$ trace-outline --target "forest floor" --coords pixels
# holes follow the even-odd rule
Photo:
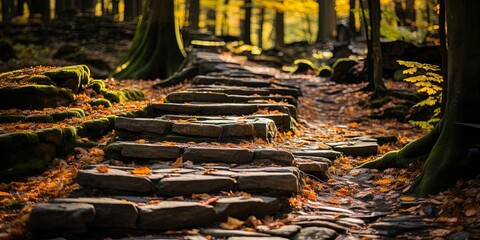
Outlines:
[[[299,126],[295,133],[283,133],[276,143],[290,148],[310,146],[317,146],[322,149],[325,143],[347,141],[353,137],[394,135],[398,138],[396,142],[379,146],[378,156],[355,157],[345,156],[336,160],[328,170],[327,179],[322,180],[311,177],[307,179],[307,186],[296,196],[290,198],[291,214],[296,216],[316,214],[320,206],[337,207],[350,210],[363,209],[393,219],[415,216],[427,225],[421,227],[415,226],[411,229],[398,227],[398,223],[377,228],[351,229],[355,236],[364,236],[363,239],[378,238],[377,231],[398,231],[396,238],[417,239],[480,239],[480,180],[458,181],[456,185],[448,190],[426,198],[416,198],[409,195],[407,191],[410,185],[422,170],[422,163],[418,162],[405,169],[389,169],[382,171],[373,170],[368,172],[354,168],[361,163],[374,159],[388,151],[399,149],[409,142],[423,135],[426,131],[417,128],[408,123],[398,121],[394,119],[382,120],[368,118],[373,112],[378,110],[359,106],[358,102],[370,100],[370,93],[362,91],[365,84],[336,84],[312,75],[296,75],[294,79],[300,79],[303,93],[298,102]],[[28,220],[28,214],[37,203],[46,202],[53,198],[65,196],[80,187],[71,180],[83,165],[101,162],[103,158],[103,148],[112,136],[111,132],[100,141],[97,147],[86,149],[79,148],[65,159],[56,159],[51,169],[38,176],[33,176],[22,182],[0,183],[0,239],[18,239],[27,237],[26,224]],[[138,87],[146,93],[145,101],[133,101],[117,104],[108,109],[90,107],[81,102],[75,103],[93,113],[89,116],[99,117],[111,114],[139,109],[151,102],[161,102],[168,93],[185,88],[185,84],[166,89],[153,89],[152,86],[159,81],[130,80],[113,83],[119,88]],[[43,124],[35,123],[9,124],[0,124],[0,133],[41,129],[59,124],[74,125],[79,123],[66,120],[62,123]],[[290,74],[281,72],[277,69],[238,59],[244,67],[254,72],[274,75],[278,78],[293,78]],[[282,219],[263,219],[263,224],[283,224],[289,221],[287,217]],[[388,88],[410,88],[405,83],[388,81]],[[2,115],[20,110],[1,110]],[[114,59],[108,56],[104,59]]]

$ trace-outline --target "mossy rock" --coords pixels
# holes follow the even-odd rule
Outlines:
[[[139,89],[132,87],[134,88],[128,89],[123,90],[125,97],[129,100],[139,101],[144,99],[144,93]]]
[[[39,138],[35,133],[31,132],[18,132],[5,134],[0,135],[0,170],[5,170],[10,168],[25,161],[34,157],[34,148],[40,143]]]
[[[71,153],[73,150],[73,148],[77,146],[77,141],[79,141],[79,137],[77,133],[77,128],[72,126],[61,129],[63,130],[62,131],[62,137],[60,146],[57,149],[57,154],[62,157],[64,157]]]
[[[82,124],[78,129],[78,134],[81,136],[89,138],[97,138],[102,136],[113,130],[113,125],[108,118],[100,118],[98,119],[92,120],[84,122]]]
[[[379,108],[386,104],[387,103],[392,101],[393,99],[393,98],[389,96],[385,96],[383,97],[382,97],[371,100],[370,105],[370,107],[375,108]]]
[[[321,77],[331,77],[333,73],[333,68],[332,68],[328,66],[323,66],[318,69],[318,73],[317,75]]]
[[[35,116],[27,116],[24,120],[24,122],[43,123],[50,123],[54,122],[54,120],[52,116],[48,115],[37,115]]]
[[[0,123],[12,123],[22,121],[25,119],[25,116],[21,115],[0,115]]]
[[[359,72],[355,69],[355,66],[359,63],[356,61],[351,59],[345,58],[341,58],[336,61],[332,66],[333,70],[333,74],[332,75],[331,80],[338,83],[358,83],[365,80],[363,73]]]
[[[55,83],[47,76],[43,75],[34,75],[30,77],[26,82],[31,83],[42,85],[53,85],[54,87]]]
[[[39,130],[41,131],[36,132],[38,137],[41,142],[45,142],[52,143],[58,145],[60,145],[62,142],[62,129],[58,127],[53,127],[55,128],[50,128]]]
[[[294,61],[293,65],[295,66],[295,70],[291,73],[294,74],[301,74],[306,73],[310,70],[312,70],[316,69],[316,68],[315,64],[311,61],[307,59],[298,59]]]
[[[126,100],[126,98],[123,92],[106,90],[107,89],[103,89],[102,91],[101,89],[101,94],[103,95],[105,99],[109,100],[111,102],[115,103],[119,103]]]
[[[81,109],[75,108],[73,108],[66,111],[55,113],[51,114],[51,115],[55,122],[61,121],[65,119],[72,118],[81,118],[85,117],[85,114],[83,110]]]
[[[15,180],[17,181],[22,180],[29,176],[35,175],[36,174],[40,174],[46,170],[47,170],[52,161],[49,159],[36,158],[32,158],[25,162],[17,164],[10,168],[0,171],[0,182],[7,182]]]
[[[79,66],[71,66],[69,67],[65,67],[47,71],[43,72],[43,74],[51,79],[55,82],[57,86],[66,88],[70,89],[75,93],[77,93],[81,87],[83,80],[85,71],[83,67]]]
[[[97,94],[101,94],[102,90],[104,90],[106,89],[106,85],[104,81],[102,80],[97,79],[93,80],[89,83],[88,88],[90,88],[94,90]]]
[[[26,86],[10,87],[0,88],[0,109],[8,109],[12,108],[25,109],[41,109],[49,107],[55,108],[61,106],[68,106],[74,101],[75,95],[69,90],[52,86],[38,85],[24,85]]]
[[[108,100],[104,98],[98,98],[100,99],[95,99],[89,103],[92,106],[102,106],[108,108],[112,106],[112,103]]]

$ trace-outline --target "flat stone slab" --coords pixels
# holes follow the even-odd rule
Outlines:
[[[304,228],[291,239],[296,240],[304,240],[308,239],[325,240],[335,239],[338,235],[338,233],[334,230],[328,228],[322,227],[307,227],[305,228]]]
[[[85,169],[79,170],[75,179],[76,182],[81,185],[96,188],[101,188],[141,193],[151,192],[153,188],[151,180],[145,177],[136,176],[129,172],[117,169],[110,168],[107,173],[102,173],[95,169]]]
[[[183,160],[189,160],[195,163],[201,163],[205,162],[216,163],[235,163],[239,164],[244,163],[250,163],[253,161],[254,153],[253,151],[248,149],[234,148],[218,148],[196,147],[188,147],[185,151],[183,155]]]
[[[158,169],[152,169],[151,174],[144,176],[136,176],[131,173],[132,168],[125,167],[121,168],[109,167],[107,172],[103,173],[99,172],[95,166],[87,166],[90,168],[79,170],[75,181],[82,186],[120,191],[124,194],[128,195],[140,193],[154,193],[159,196],[178,196],[183,195],[188,196],[195,193],[214,193],[222,191],[239,190],[268,190],[286,193],[297,192],[299,187],[298,179],[300,174],[297,168],[291,167],[245,168],[241,169],[218,166],[211,166],[205,167],[198,165],[194,165],[187,168],[177,168],[173,167]],[[265,200],[264,210],[268,210],[269,203],[270,199]]]
[[[252,117],[248,118],[233,117],[225,118],[216,118],[185,116],[176,116],[172,117],[165,117],[152,119],[150,123],[143,126],[142,123],[147,121],[146,119],[128,118],[121,118],[120,122],[126,126],[121,125],[124,128],[115,128],[117,136],[123,139],[137,139],[141,138],[152,139],[158,139],[172,135],[197,137],[204,138],[210,138],[214,141],[220,138],[252,138],[256,137],[270,141],[275,137],[277,129],[274,121],[267,118]],[[149,129],[157,129],[156,134]],[[154,125],[158,122],[159,126]],[[128,126],[136,126],[133,128]]]
[[[271,214],[275,214],[279,212],[282,207],[280,201],[276,198],[260,196],[254,196],[250,197],[237,197],[221,198],[213,204],[214,207],[217,213],[217,219],[224,220],[228,217],[233,217],[239,219],[245,219],[252,215],[260,218],[266,215]]]
[[[271,235],[274,236],[284,237],[289,238],[300,231],[302,229],[300,226],[296,225],[285,225],[278,228],[272,229],[262,230],[260,231]]]
[[[195,85],[204,85],[219,84],[233,86],[257,87],[270,87],[271,85],[270,81],[262,80],[264,79],[254,78],[238,78],[232,77],[216,76],[202,75],[198,75],[193,79],[192,83]]]
[[[274,149],[255,149],[254,152],[254,159],[267,159],[273,161],[271,162],[279,163],[285,165],[291,165],[294,159],[293,153],[286,151]]]
[[[188,123],[174,123],[172,127],[172,132],[177,134],[184,135],[195,136],[204,137],[219,138],[222,136],[223,128],[219,126],[212,124],[189,123]]]
[[[232,230],[216,228],[203,228],[205,229],[201,229],[201,233],[207,235],[218,238],[233,237],[270,237],[270,235],[263,233],[238,230]]]
[[[261,172],[246,172],[237,176],[237,185],[240,190],[265,189],[272,190],[290,192],[298,192],[299,188],[299,184],[297,176],[291,173],[283,173],[277,172],[273,173]]]
[[[172,145],[166,145],[150,143],[123,142],[112,143],[120,149],[121,155],[127,157],[139,158],[160,159],[174,159],[178,158],[183,150],[183,147]]]
[[[139,206],[139,216],[138,225],[140,229],[151,230],[161,230],[180,229],[195,226],[202,226],[208,224],[214,220],[215,216],[215,211],[213,207],[209,205],[205,205],[194,202],[163,201],[157,204],[151,205]]]
[[[59,198],[51,200],[54,203],[81,203],[90,204],[94,206],[95,210],[95,218],[94,222],[95,226],[102,227],[127,228],[131,228],[132,229],[136,228],[136,223],[138,215],[137,207],[133,203],[110,198],[87,198]]]
[[[334,150],[344,153],[346,155],[355,156],[359,156],[376,155],[378,151],[378,145],[376,141],[364,142],[366,141],[357,141],[353,142],[350,142],[333,147]]]
[[[115,129],[120,129],[135,132],[148,132],[160,134],[165,134],[170,131],[173,123],[166,121],[158,119],[144,118],[133,118],[117,117],[115,120]]]
[[[295,106],[287,104],[278,104],[256,103],[249,104],[241,103],[224,103],[220,104],[216,103],[210,104],[190,104],[168,103],[163,103],[161,104],[150,104],[147,108],[152,112],[154,116],[160,116],[168,114],[179,114],[202,115],[214,115],[218,116],[225,115],[231,115],[235,116],[244,115],[249,115],[255,113],[260,110],[277,111],[283,113],[287,113],[295,119],[297,115]]]
[[[29,217],[29,226],[35,231],[44,231],[59,230],[68,232],[79,233],[85,232],[87,229],[87,225],[93,222],[95,218],[95,210],[94,205],[82,203],[38,203],[33,209]]]
[[[186,174],[182,175],[162,178],[156,185],[157,187],[156,193],[167,196],[190,195],[193,193],[213,193],[223,191],[227,191],[234,190],[235,186],[234,178],[219,176],[208,175]]]
[[[279,96],[277,95],[273,96],[245,95],[241,95],[227,94],[222,92],[200,91],[199,92],[196,88],[195,91],[190,91],[187,89],[186,91],[176,92],[171,93],[166,97],[166,101],[170,103],[189,103],[193,102],[198,103],[245,103],[259,101],[265,101],[270,100],[278,102],[286,102],[290,104],[295,105],[296,101],[293,97],[289,96]]]
[[[329,166],[329,164],[325,162],[320,162],[312,160],[306,159],[294,159],[296,160],[292,163],[300,170],[306,172],[325,172],[328,170]]]
[[[301,151],[296,151],[292,152],[294,156],[303,157],[322,157],[332,160],[338,159],[337,158],[342,156],[342,153],[338,151],[330,150],[320,150],[304,149],[299,150]]]

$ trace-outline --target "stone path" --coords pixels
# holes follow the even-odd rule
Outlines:
[[[29,226],[34,237],[71,237],[80,239],[94,237],[124,237],[128,234],[141,236],[147,234],[159,234],[157,238],[165,238],[162,232],[167,230],[202,229],[181,234],[177,238],[190,239],[205,239],[206,235],[220,239],[336,239],[376,238],[390,236],[397,232],[429,227],[424,223],[408,217],[390,218],[374,224],[366,231],[367,224],[389,213],[382,212],[371,213],[363,209],[355,210],[333,207],[312,205],[316,215],[299,212],[295,213],[295,218],[288,224],[277,228],[259,227],[256,232],[220,228],[215,226],[231,217],[244,220],[251,216],[281,215],[290,212],[288,199],[301,191],[306,175],[324,179],[327,170],[335,160],[343,155],[359,156],[377,154],[377,139],[365,137],[352,139],[347,142],[328,143],[326,149],[294,148],[274,148],[268,145],[281,132],[291,131],[295,126],[297,115],[296,104],[301,92],[298,87],[271,80],[270,76],[254,74],[235,63],[227,63],[214,53],[199,52],[199,68],[207,75],[198,75],[188,89],[168,95],[164,104],[151,104],[146,108],[147,116],[143,118],[117,117],[115,121],[115,140],[106,147],[108,164],[86,166],[79,170],[75,180],[82,188],[67,198],[57,198],[48,203],[37,204],[30,215]],[[363,172],[353,179],[344,180],[348,184],[355,184],[368,176],[369,172]],[[264,144],[245,144],[243,140],[252,141],[262,139]]]

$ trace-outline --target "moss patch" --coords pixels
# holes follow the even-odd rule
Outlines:
[[[89,103],[90,105],[94,107],[95,106],[102,106],[108,108],[112,106],[112,103],[108,100],[104,98],[98,98],[100,99],[95,99]]]
[[[73,93],[69,90],[52,86],[36,85],[24,85],[26,86],[10,87],[0,88],[0,109],[8,109],[12,108],[25,109],[41,109],[51,107],[68,106],[74,101],[75,97]]]

